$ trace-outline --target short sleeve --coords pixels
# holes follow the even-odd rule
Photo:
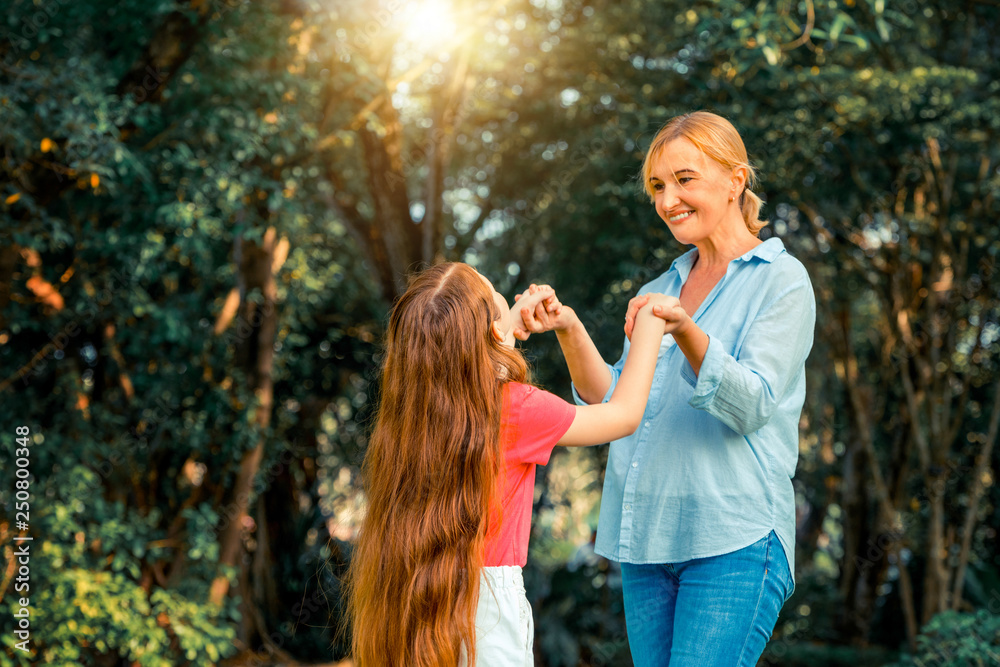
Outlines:
[[[576,415],[576,407],[550,392],[528,385],[516,384],[511,387],[510,406],[511,413],[516,416],[508,453],[509,458],[515,461],[543,465],[548,463],[553,448],[568,430]]]

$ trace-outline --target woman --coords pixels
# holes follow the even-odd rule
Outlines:
[[[696,112],[672,119],[656,135],[644,159],[642,182],[659,215],[679,242],[695,247],[675,260],[667,272],[642,287],[627,309],[623,357],[613,366],[605,363],[574,311],[552,297],[536,307],[520,309],[526,329],[515,333],[521,340],[536,332],[555,330],[573,380],[574,397],[581,405],[602,402],[611,394],[628,353],[634,317],[649,293],[660,292],[674,299],[642,424],[634,434],[610,445],[595,552],[621,562],[628,640],[637,667],[668,665],[672,667],[754,665],[762,653],[781,607],[793,591],[795,506],[792,482],[798,453],[798,423],[805,395],[805,361],[812,345],[816,301],[804,266],[788,254],[777,237],[762,242],[757,235],[766,222],[758,219],[761,201],[752,191],[754,173],[739,134],[728,121],[712,113]]]

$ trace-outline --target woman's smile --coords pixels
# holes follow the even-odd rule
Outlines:
[[[694,213],[694,210],[686,210],[669,216],[669,222],[674,223],[679,222],[685,219]]]

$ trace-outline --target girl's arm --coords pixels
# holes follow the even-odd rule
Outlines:
[[[709,344],[709,336],[700,328],[680,305],[679,299],[670,296],[670,305],[654,312],[665,320],[666,324],[665,333],[672,334],[678,347],[685,356],[697,377],[705,358]],[[627,337],[631,337],[634,313],[640,308],[647,303],[649,294],[635,296],[630,302],[626,316],[625,332]]]
[[[603,444],[632,434],[639,426],[646,406],[656,365],[658,350],[665,329],[664,319],[653,314],[654,307],[667,307],[668,297],[652,293],[647,304],[638,311],[632,333],[631,346],[618,382],[612,395],[608,402],[576,407],[576,415],[570,427],[559,441],[560,445],[575,446]],[[611,380],[609,375],[604,391],[606,392]],[[601,362],[604,372],[608,374],[607,367]]]

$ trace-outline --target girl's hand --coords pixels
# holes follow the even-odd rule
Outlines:
[[[573,309],[560,303],[554,291],[550,286],[533,284],[523,293],[515,296],[513,332],[516,339],[523,341],[527,340],[532,333],[540,333],[553,330],[565,330],[576,321],[576,315]],[[540,300],[538,294],[544,295]]]
[[[641,309],[648,304],[652,306],[653,315],[664,320],[665,324],[664,334],[672,334],[679,333],[687,328],[688,324],[693,322],[690,317],[681,306],[678,298],[657,293],[646,293],[630,300],[626,316],[625,333],[630,341],[636,317]]]
[[[524,293],[515,295],[514,300],[519,304],[511,308],[511,329],[517,338],[519,332],[523,332],[525,328],[523,312],[533,313],[536,309],[544,309],[547,302],[557,301],[554,290],[546,285],[532,285]]]

